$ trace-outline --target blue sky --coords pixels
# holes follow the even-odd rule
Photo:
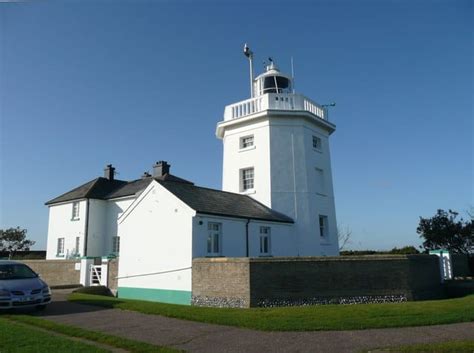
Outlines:
[[[26,228],[39,249],[44,249],[47,235],[48,211],[43,202],[102,174],[105,164],[114,163],[121,179],[136,179],[157,160],[169,160],[174,174],[192,180],[197,184],[215,188],[221,188],[222,142],[214,137],[215,124],[222,119],[224,106],[248,97],[248,64],[241,52],[244,41],[248,42],[256,55],[256,72],[262,71],[262,61],[271,55],[283,70],[290,72],[290,57],[294,56],[296,89],[319,103],[338,102],[329,115],[337,128],[330,141],[338,223],[352,229],[351,249],[387,249],[397,246],[421,244],[416,231],[419,216],[432,216],[438,208],[459,210],[462,214],[473,205],[473,169],[472,52],[473,10],[471,1],[414,1],[230,2],[104,1],[82,2],[0,3],[0,128],[1,132],[0,227],[19,226]]]

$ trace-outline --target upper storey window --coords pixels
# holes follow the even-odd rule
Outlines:
[[[312,136],[312,140],[313,148],[320,151],[322,150],[322,142],[321,138],[320,138],[316,136]]]
[[[248,168],[246,169],[242,169],[241,172],[241,191],[246,191],[254,189],[254,168]]]
[[[79,218],[79,202],[73,202],[72,207],[72,215],[71,219],[74,220],[78,220]]]
[[[253,146],[254,146],[254,136],[252,135],[248,136],[247,136],[240,138],[240,149],[244,149],[249,148]]]

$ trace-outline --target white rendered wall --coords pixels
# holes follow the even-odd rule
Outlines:
[[[221,256],[230,257],[246,257],[246,226],[247,220],[197,214],[193,219],[193,258],[207,256],[208,222],[216,222],[222,224],[221,252]],[[289,224],[273,222],[268,222],[251,220],[249,224],[249,257],[260,257],[260,226],[266,226],[271,228],[271,239],[270,256],[296,256],[296,252],[293,229],[293,224]]]
[[[226,127],[223,139],[224,152],[223,159],[223,191],[240,192],[240,169],[253,166],[255,170],[255,191],[249,195],[271,208],[289,216],[295,220],[294,228],[296,252],[299,256],[338,255],[338,246],[335,209],[329,148],[328,132],[316,124],[298,115],[292,116],[290,112],[287,116],[267,116],[232,125]],[[239,142],[242,137],[254,134],[254,149],[241,152]],[[328,236],[322,239],[319,234],[319,215],[328,216]],[[324,180],[324,188],[320,191],[317,185],[316,168],[323,170]],[[321,151],[314,150],[312,143],[312,135],[321,138],[322,146]]]
[[[135,195],[127,198],[114,200],[109,200],[108,202],[106,216],[106,232],[102,242],[103,256],[112,254],[113,250],[113,236],[121,236],[118,232],[118,225],[117,221],[120,216],[125,212],[135,199]]]
[[[269,176],[270,164],[270,140],[268,120],[265,119],[250,125],[241,126],[226,130],[223,140],[223,146],[224,150],[223,157],[223,190],[237,193],[241,193],[240,174],[240,170],[251,167],[254,167],[255,183],[255,187],[253,192],[245,192],[249,195],[268,206],[271,202],[271,181]],[[251,135],[254,135],[254,144],[251,148],[243,149],[240,148],[240,138]]]
[[[47,259],[64,259],[68,256],[74,253],[76,244],[76,237],[80,237],[80,254],[82,255],[83,251],[86,211],[86,201],[84,200],[79,202],[79,219],[75,220],[72,220],[72,202],[68,203],[60,204],[49,206],[49,219],[48,228],[47,251]],[[64,251],[65,255],[62,257],[57,257],[57,248],[58,238],[65,238]]]
[[[90,209],[89,214],[88,229],[87,256],[98,257],[106,255],[104,251],[104,240],[107,236],[107,209],[109,205],[109,202],[104,200],[90,199],[89,204]]]
[[[140,289],[191,291],[191,269],[154,275],[145,275],[153,273],[192,267],[192,218],[196,213],[158,183],[153,181],[121,217],[118,222],[118,232],[121,238],[121,245],[118,280],[119,294],[122,287]],[[129,276],[133,277],[123,278]]]

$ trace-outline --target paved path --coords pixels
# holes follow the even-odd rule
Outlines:
[[[331,352],[345,353],[403,344],[435,342],[445,341],[449,339],[474,339],[474,323],[466,323],[420,327],[342,331],[286,332],[264,332],[181,320],[116,309],[107,309],[68,302],[65,299],[65,292],[58,292],[54,296],[55,301],[41,314],[47,319],[61,323],[69,324],[92,330],[96,330],[123,337],[147,342],[158,345],[165,345],[183,349],[189,352],[226,353],[299,352]]]

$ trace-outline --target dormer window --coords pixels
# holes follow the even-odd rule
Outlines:
[[[71,220],[79,220],[79,202],[73,202],[72,207],[72,215]]]

